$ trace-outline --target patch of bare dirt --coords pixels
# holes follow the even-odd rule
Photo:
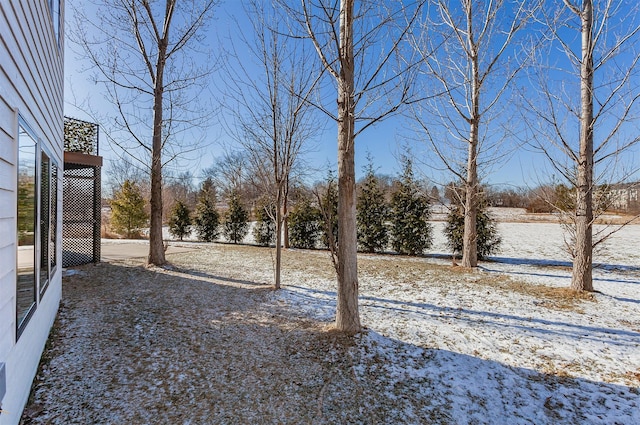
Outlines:
[[[360,257],[361,316],[370,330],[351,338],[332,331],[329,322],[335,314],[335,276],[327,252],[290,250],[284,252],[283,291],[273,291],[270,286],[274,250],[249,246],[200,244],[192,251],[169,254],[170,268],[147,268],[135,260],[77,267],[63,279],[63,302],[32,389],[32,396],[22,418],[22,424],[369,424],[583,423],[584,418],[601,418],[593,423],[638,423],[637,319],[623,312],[636,311],[635,299],[623,292],[578,298],[567,290],[516,281],[499,273],[474,272],[441,264],[429,264],[428,259],[377,255]]]
[[[331,331],[327,324],[296,317],[283,307],[267,302],[272,291],[268,285],[237,277],[232,269],[223,269],[222,277],[214,274],[215,266],[186,269],[188,254],[182,254],[182,259],[168,270],[128,263],[79,266],[73,275],[64,279],[62,305],[32,389],[32,396],[22,418],[22,424],[275,424],[286,423],[374,423],[384,414],[384,397],[367,391],[354,377],[352,354],[355,340]],[[360,398],[371,398],[363,410],[353,397],[358,392]],[[213,254],[212,264],[221,260]]]

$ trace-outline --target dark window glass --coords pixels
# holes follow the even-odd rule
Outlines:
[[[51,172],[51,162],[49,157],[43,152],[41,153],[40,176],[40,226],[39,230],[40,240],[40,254],[39,273],[40,293],[43,294],[47,287],[49,282],[49,267],[50,261],[49,256],[50,246],[49,242],[50,238],[50,228],[51,180],[50,176]]]
[[[54,31],[54,35],[58,44],[60,44],[60,0],[49,0],[49,5],[52,21]]]
[[[37,144],[35,138],[20,124],[18,142],[18,181],[17,230],[18,234],[17,261],[17,281],[16,305],[18,335],[25,325],[30,314],[35,308],[37,291],[36,287],[35,262],[37,202],[36,193],[37,184],[36,161]]]
[[[53,273],[57,264],[57,220],[58,216],[57,212],[58,198],[58,168],[55,162],[51,162],[51,194],[50,209],[51,213],[50,228],[49,251],[50,271]]]

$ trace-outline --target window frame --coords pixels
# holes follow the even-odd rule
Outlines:
[[[58,193],[60,186],[61,173],[60,172],[60,168],[56,160],[51,158],[51,183],[50,206],[51,210],[50,215],[50,233],[49,240],[50,245],[49,252],[49,257],[50,279],[56,272],[59,258],[58,257],[58,248],[61,241],[58,236],[58,219],[59,215],[58,206],[58,202],[59,198]]]
[[[38,243],[39,235],[38,231],[39,223],[39,173],[37,172],[40,168],[39,153],[39,148],[40,142],[31,128],[20,116],[18,122],[17,158],[16,167],[16,283],[16,298],[15,302],[16,308],[16,339],[18,339],[26,327],[37,308],[38,302],[38,279],[39,275],[38,264]],[[33,206],[33,218],[31,216],[33,228],[33,246],[32,265],[33,269],[30,273],[33,277],[33,300],[30,300],[30,305],[25,309],[20,309],[19,303],[20,281],[20,264],[19,257],[20,238],[21,224],[20,204],[19,200],[20,196],[20,186],[21,160],[20,153],[23,134],[27,136],[33,142],[29,149],[33,149],[33,158],[29,158],[29,161],[33,160],[33,181],[34,187],[32,192]]]
[[[41,166],[40,181],[38,187],[40,191],[39,228],[40,243],[39,256],[39,264],[40,268],[39,273],[40,278],[38,283],[39,293],[39,299],[42,299],[56,270],[57,260],[57,211],[58,169],[57,162],[43,145],[40,150]],[[47,191],[43,186],[43,170],[45,156],[47,159],[48,164],[47,173]],[[46,205],[48,211],[43,211]],[[45,273],[43,276],[43,267]]]
[[[19,114],[18,123],[16,182],[16,296],[15,304],[16,308],[16,342],[20,337],[43,298],[58,267],[58,251],[61,241],[58,234],[59,228],[58,224],[59,214],[58,207],[61,171],[58,161],[53,157],[49,148],[45,146],[42,138],[37,137],[31,126]],[[29,153],[34,158],[29,158],[29,167],[34,166],[33,177],[34,189],[28,195],[33,197],[33,215],[33,254],[32,263],[33,285],[33,300],[27,308],[19,307],[20,277],[20,263],[19,258],[20,252],[21,228],[26,224],[21,222],[20,203],[20,176],[21,170],[28,167],[21,167],[20,144],[23,137],[28,137]]]
[[[61,31],[62,23],[61,16],[62,0],[47,0],[47,4],[49,8],[49,11],[53,28],[53,34],[57,45],[60,50],[61,46]]]

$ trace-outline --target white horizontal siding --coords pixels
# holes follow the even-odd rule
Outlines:
[[[0,248],[0,319],[0,351],[0,359],[5,359],[13,345],[13,341],[15,337],[14,329],[15,327],[15,276],[16,252],[14,244],[9,244]],[[14,220],[5,220],[11,221],[11,225],[15,225]],[[0,223],[1,226],[5,223]]]
[[[7,101],[2,94],[4,90],[0,90],[0,158],[3,158],[8,161],[14,157],[15,151],[13,152],[15,128],[15,119],[16,115],[14,110],[9,105]],[[0,77],[0,81],[4,80]]]
[[[4,190],[0,189],[0,222],[0,226],[8,225],[7,222],[1,220],[11,219],[15,218],[16,211],[16,207],[13,203],[15,198],[13,191]],[[4,245],[0,239],[0,246]],[[15,227],[15,222],[13,222],[13,226]]]
[[[15,284],[15,268],[13,267],[6,269],[2,267],[0,277],[0,317],[15,317],[15,309],[14,305],[15,301],[15,291],[12,289]],[[0,359],[6,359],[13,344],[15,337],[14,331],[15,325],[15,320],[0,320]],[[15,265],[15,250],[12,245],[0,249],[0,255],[1,261],[11,262]]]
[[[15,170],[14,166],[3,159],[0,159],[0,190],[9,191],[13,191],[16,183]]]
[[[0,362],[6,363],[7,393],[2,401],[2,408],[9,413],[0,414],[0,425],[17,424],[22,410],[26,402],[39,359],[59,304],[62,284],[60,266],[52,278],[47,290],[18,341],[15,340],[16,240],[16,199],[17,113],[23,118],[42,145],[62,169],[63,113],[63,60],[62,47],[55,41],[47,0],[1,0],[0,5],[0,224]],[[58,214],[58,240],[61,241],[61,214]],[[65,32],[61,24],[60,33]]]
[[[4,94],[5,100],[10,107],[17,107],[20,113],[40,138],[52,144],[62,144],[63,128],[63,57],[59,47],[42,43],[53,38],[43,36],[43,30],[52,31],[47,6],[44,2],[0,2],[0,27],[6,28],[7,36],[3,35],[0,44],[0,55],[3,59],[0,63],[0,78],[8,78],[6,82],[8,89]],[[57,158],[58,150],[54,149]]]
[[[15,151],[16,145],[14,139],[0,130],[0,160],[1,160],[11,165],[14,165],[14,158],[17,156]]]
[[[16,229],[16,222],[14,217],[8,217],[4,218],[0,218],[0,248],[11,246],[15,245]],[[3,271],[7,270],[11,265],[9,264],[4,264],[3,258],[0,258],[0,270]],[[3,192],[0,192],[0,203],[3,202],[3,198],[13,201],[13,197],[3,196]]]
[[[30,326],[24,331],[19,340],[19,344],[14,345],[7,358],[6,364],[7,382],[7,393],[3,401],[3,409],[11,413],[0,417],[0,425],[12,424],[18,424],[22,410],[28,399],[32,381],[37,370],[38,364],[57,311],[61,294],[61,285],[55,285],[48,289],[44,297],[44,302],[39,305],[30,321],[31,325],[37,322],[38,326]],[[59,281],[60,273],[57,274]]]

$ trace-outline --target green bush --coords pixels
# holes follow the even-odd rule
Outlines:
[[[477,242],[477,250],[478,258],[485,258],[498,251],[501,242],[501,238],[498,233],[496,223],[487,210],[486,202],[481,201],[478,206],[476,220]],[[454,254],[461,254],[463,249],[464,225],[464,213],[461,205],[456,205],[451,208],[447,218],[447,224],[444,231],[447,240],[447,244]]]
[[[242,205],[240,201],[239,196],[236,191],[233,191],[230,196],[228,209],[224,216],[223,233],[224,237],[230,242],[237,243],[242,242],[248,233],[248,212]]]
[[[319,210],[312,205],[309,199],[304,198],[296,204],[289,215],[289,232],[290,246],[295,248],[308,249],[316,248],[318,242],[321,225],[321,215]]]
[[[366,252],[372,253],[378,251],[383,251],[387,247],[389,239],[388,228],[386,222],[389,217],[389,208],[385,201],[383,193],[378,184],[378,181],[374,174],[373,166],[370,162],[366,171],[367,172],[357,202],[357,233],[359,248]]]
[[[198,198],[198,202],[196,206],[194,221],[194,226],[199,239],[207,242],[211,242],[217,239],[219,234],[219,223],[220,219],[219,214],[215,206],[215,196],[212,179],[208,179],[203,182]]]
[[[403,161],[403,173],[396,189],[392,195],[391,205],[392,211],[391,243],[394,250],[400,254],[413,255],[419,255],[432,245],[432,228],[428,221],[430,217],[430,204],[428,196],[420,192],[412,170],[412,161],[406,156]]]
[[[263,199],[258,205],[256,212],[256,223],[253,229],[253,236],[256,243],[262,246],[268,246],[275,243],[276,235],[276,224],[274,219],[276,212],[275,205],[267,200]]]
[[[148,217],[144,209],[145,201],[138,186],[129,180],[125,181],[119,190],[115,191],[111,204],[111,226],[116,233],[123,235],[128,238],[136,238],[140,237],[140,229],[146,226]]]
[[[171,212],[171,215],[168,222],[170,234],[182,240],[184,236],[188,236],[191,232],[191,222],[190,211],[184,202],[178,200],[174,205]]]
[[[332,173],[330,173],[326,183],[326,188],[320,200],[321,236],[321,243],[326,248],[330,248],[331,240],[333,240],[334,248],[337,247],[338,235],[338,196],[337,185]]]

